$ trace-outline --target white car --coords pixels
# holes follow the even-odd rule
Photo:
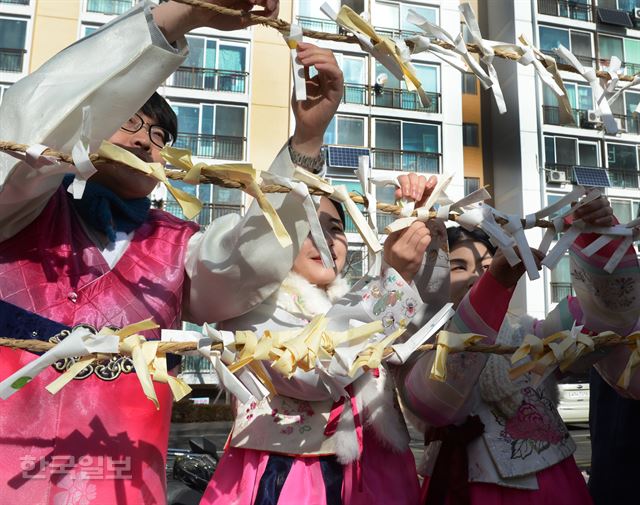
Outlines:
[[[583,379],[574,377],[569,377],[564,379],[558,384],[559,392],[559,398],[558,411],[561,417],[566,424],[573,424],[588,423],[589,419],[589,383],[587,378]]]

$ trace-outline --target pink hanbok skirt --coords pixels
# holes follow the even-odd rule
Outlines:
[[[578,468],[572,455],[551,467],[537,473],[539,490],[524,490],[483,483],[469,483],[470,505],[592,505],[592,501],[584,478]],[[422,499],[420,503],[425,503],[428,492],[429,478],[425,478],[422,487]]]
[[[342,466],[343,471],[341,505],[416,505],[421,497],[413,455],[409,449],[402,453],[397,453],[383,447],[371,430],[365,429],[363,435],[363,451],[360,462],[360,468],[354,463]],[[266,452],[228,447],[225,452],[207,489],[200,504],[205,505],[254,505],[259,486],[269,459],[270,453]],[[327,501],[320,457],[301,457],[294,459],[277,501],[277,505],[336,505]]]

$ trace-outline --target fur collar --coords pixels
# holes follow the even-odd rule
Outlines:
[[[272,296],[273,302],[280,308],[302,319],[310,320],[317,315],[327,313],[336,301],[343,297],[350,289],[349,285],[344,277],[339,276],[330,284],[326,290],[314,285],[298,274],[292,271],[288,275],[282,283],[280,287]]]

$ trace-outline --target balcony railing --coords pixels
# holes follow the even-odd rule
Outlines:
[[[0,71],[9,72],[22,72],[24,55],[27,51],[24,49],[0,48]]]
[[[392,214],[380,213],[376,213],[376,220],[378,231],[381,235],[386,227],[386,226],[393,222],[398,216]],[[347,213],[345,224],[345,232],[350,233],[357,233],[358,231],[351,217]],[[366,218],[367,213],[363,211],[363,214]]]
[[[538,0],[538,14],[570,18],[576,20],[589,21],[593,21],[593,9],[591,3],[580,3],[576,1],[556,0]]]
[[[614,114],[614,116],[618,121],[620,126],[620,130],[627,133],[634,134],[640,134],[640,120],[638,115],[624,115]]]
[[[241,205],[225,205],[213,203],[204,203],[202,211],[197,215],[195,219],[198,224],[202,226],[206,226],[219,217],[229,214],[238,214],[242,215],[244,212],[244,207]],[[182,210],[178,203],[171,201],[165,201],[162,206],[162,209],[183,219],[184,217]]]
[[[371,151],[373,158],[373,168],[378,169],[436,174],[440,172],[440,163],[441,153],[436,153],[416,151],[396,150],[377,148],[372,148]]]
[[[215,69],[210,69],[191,67],[180,67],[175,72],[169,82],[171,86],[182,88],[194,89],[210,91],[219,91],[237,93],[245,93],[248,73],[244,72]]]
[[[402,89],[384,88],[378,93],[374,93],[374,105],[384,107],[425,112],[436,113],[440,112],[440,93],[427,92],[426,94],[430,100],[430,104],[424,108],[417,92]]]
[[[212,361],[204,356],[183,356],[181,363],[181,374],[187,374],[189,373],[194,374],[203,373],[201,372],[209,373],[213,370]]]
[[[640,63],[621,62],[621,70],[628,76],[632,76],[640,72]],[[609,70],[610,59],[598,59],[598,66],[599,70],[605,71]]]
[[[183,133],[179,133],[174,145],[177,147],[190,150],[194,156],[226,160],[233,160],[238,161],[244,159],[244,152],[246,137],[241,137],[214,135]]]
[[[133,5],[133,0],[87,0],[87,6],[86,8],[87,12],[99,13],[107,15],[119,15],[129,10]]]
[[[327,19],[298,16],[298,22],[301,27],[306,29],[337,34],[339,33],[339,29],[338,25],[334,22]]]
[[[370,94],[368,86],[363,84],[358,84],[346,83],[344,86],[343,100],[342,98],[343,103],[352,104],[369,105],[369,98]]]
[[[586,55],[574,54],[574,55],[582,65],[588,67],[595,68],[596,64],[596,58],[590,55]],[[570,65],[568,61],[566,61],[556,54],[553,50],[541,49],[541,52],[552,57],[556,60],[558,64],[565,65]]]
[[[557,283],[551,282],[551,297],[553,303],[557,303],[574,294],[571,283]]]
[[[402,38],[411,37],[416,35],[420,33],[419,31],[415,30],[404,30],[399,28],[381,27],[375,27],[376,32],[382,35],[385,35],[392,38]]]
[[[543,105],[543,123],[551,125],[560,125],[559,108],[560,107]],[[576,127],[585,128],[591,128],[594,126],[587,122],[588,114],[588,110],[578,109],[573,109],[572,112]],[[565,125],[569,127],[573,125]]]
[[[640,172],[633,170],[613,169],[609,169],[608,172],[610,181],[613,187],[622,188],[626,188],[635,189],[639,188],[639,178]]]
[[[373,97],[373,105],[383,107],[424,112],[436,113],[440,113],[440,94],[433,92],[425,92],[430,100],[430,104],[425,108],[422,104],[419,95],[414,91],[392,88],[381,88],[373,87],[362,84],[353,84],[349,83],[344,85],[343,103],[352,104],[369,105],[372,95]]]
[[[621,188],[629,188],[634,189],[639,188],[640,172],[632,169],[627,170],[614,168],[615,169],[607,169],[607,170],[612,187]],[[552,170],[561,171],[565,173],[566,180],[575,185],[574,169],[573,171],[574,165],[546,163],[545,168]],[[596,168],[604,168],[602,167],[593,167]]]

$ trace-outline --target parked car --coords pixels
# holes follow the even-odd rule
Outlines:
[[[577,377],[573,376],[567,377],[561,380],[558,385],[559,391],[559,399],[558,410],[561,417],[566,424],[573,424],[588,423],[589,419],[589,384],[588,375]]]

